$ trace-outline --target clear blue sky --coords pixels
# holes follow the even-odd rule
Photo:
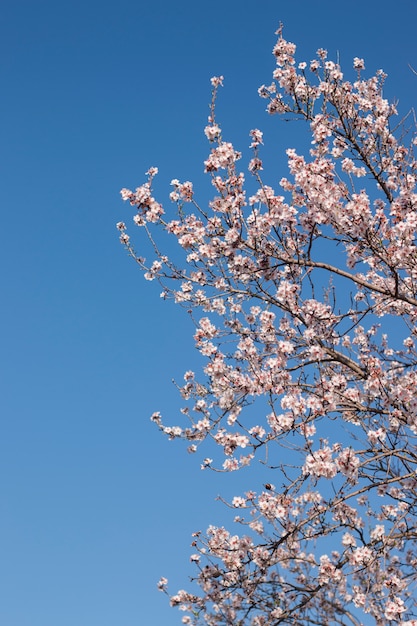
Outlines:
[[[267,118],[256,88],[269,81],[274,65],[271,53],[279,20],[284,22],[286,38],[298,44],[300,60],[310,60],[318,47],[327,48],[332,59],[339,54],[342,65],[350,68],[353,56],[364,57],[370,72],[381,67],[389,73],[386,96],[399,99],[402,114],[416,103],[417,79],[407,65],[417,66],[415,31],[417,5],[415,1],[344,2],[213,0],[208,1],[6,0],[1,8],[0,59],[2,94],[0,207],[2,211],[1,310],[0,565],[0,625],[5,626],[165,626],[181,624],[181,617],[156,590],[156,581],[164,574],[172,581],[172,590],[187,586],[190,533],[226,519],[222,505],[214,501],[217,494],[241,493],[250,475],[219,476],[199,471],[200,458],[187,456],[182,446],[165,441],[148,419],[153,410],[162,410],[168,422],[176,423],[179,399],[170,381],[195,365],[191,326],[181,310],[159,300],[157,286],[146,282],[119,244],[115,222],[130,219],[129,207],[120,202],[119,189],[140,185],[149,166],[159,166],[158,198],[166,198],[171,178],[194,180],[206,192],[202,163],[208,148],[203,134],[212,75],[224,74],[225,86],[220,95],[219,112],[225,136],[243,150],[248,144],[248,131],[256,126],[269,131],[277,143],[275,168],[278,178],[286,174],[282,153],[291,143],[292,127]]]

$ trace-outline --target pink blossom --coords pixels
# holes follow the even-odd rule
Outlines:
[[[212,124],[205,127],[204,131],[207,138],[211,142],[216,140],[220,137],[221,131],[220,127],[216,124]]]
[[[329,559],[328,555],[321,555],[320,560],[318,582],[323,585],[327,584],[331,581],[334,582],[340,580],[342,576],[342,574]]]
[[[400,598],[396,598],[393,600],[391,600],[386,603],[386,605],[384,614],[387,620],[397,620],[406,609],[404,605],[404,601]]]
[[[366,546],[356,548],[350,553],[349,558],[349,562],[353,565],[365,565],[371,561],[372,557],[372,553],[371,549]]]
[[[370,532],[371,539],[374,541],[382,540],[385,534],[385,526],[383,525],[376,525],[374,529]]]
[[[337,472],[337,467],[332,458],[332,450],[327,446],[325,446],[312,454],[307,455],[303,470],[304,474],[312,474],[313,476],[320,477],[333,478]]]
[[[158,589],[163,591],[168,583],[168,579],[164,577],[161,577],[158,583]]]
[[[211,79],[211,83],[213,87],[223,86],[224,77],[223,76],[219,76],[217,77],[212,77]]]

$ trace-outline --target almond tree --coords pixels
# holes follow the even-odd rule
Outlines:
[[[134,191],[122,189],[122,197],[135,207],[134,223],[143,229],[151,245],[149,262],[135,252],[123,221],[118,224],[121,242],[145,272],[145,279],[160,281],[163,295],[186,307],[195,323],[195,345],[206,361],[201,376],[187,370],[179,390],[184,400],[181,426],[166,426],[158,412],[151,418],[168,437],[185,439],[192,453],[205,441],[217,459],[205,458],[201,467],[221,471],[237,470],[259,460],[273,470],[274,484],[238,495],[227,505],[235,510],[238,532],[210,526],[205,535],[195,533],[191,558],[196,568],[190,592],[182,590],[170,597],[171,604],[183,610],[182,623],[207,626],[375,624],[417,625],[416,605],[417,423],[417,253],[416,240],[417,212],[415,139],[406,140],[405,121],[395,122],[396,108],[383,97],[384,72],[365,79],[363,59],[354,58],[354,83],[345,80],[340,67],[321,48],[312,62],[295,64],[295,45],[285,40],[280,27],[274,52],[276,63],[272,84],[258,89],[270,114],[305,120],[312,147],[304,157],[294,149],[287,150],[289,173],[272,188],[262,180],[262,131],[252,129],[248,184],[238,164],[241,155],[224,137],[215,115],[215,101],[224,77],[212,78],[212,105],[205,132],[212,149],[204,165],[215,190],[209,206],[199,205],[191,182],[172,181],[171,201],[176,207],[174,219],[151,194],[156,168],[149,169],[147,182]],[[158,227],[171,235],[178,244],[169,257],[161,248]],[[159,588],[167,593],[167,579],[160,579]]]

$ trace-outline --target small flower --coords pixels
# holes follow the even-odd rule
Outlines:
[[[355,69],[360,70],[364,70],[365,68],[364,60],[360,58],[356,57],[355,56],[353,63],[354,70]]]
[[[249,133],[253,140],[250,146],[252,148],[257,148],[259,144],[263,144],[263,132],[257,129],[253,129]]]
[[[250,162],[248,168],[250,172],[254,172],[263,169],[262,165],[262,161],[258,158],[253,158]]]
[[[217,77],[215,76],[210,79],[213,87],[223,86],[223,82],[224,78],[223,76],[219,76]]]
[[[209,125],[205,127],[204,132],[207,138],[210,142],[214,141],[219,138],[221,131],[220,127],[216,124],[212,124],[214,125]]]
[[[385,533],[385,529],[384,525],[376,525],[374,529],[371,531],[370,535],[372,540],[375,541],[381,540],[384,537]]]
[[[168,583],[168,579],[164,577],[161,577],[157,584],[157,586],[160,591],[164,591],[166,586]]]
[[[160,424],[161,422],[161,416],[160,412],[154,412],[151,416],[150,420],[157,424]]]

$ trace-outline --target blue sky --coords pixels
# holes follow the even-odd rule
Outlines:
[[[181,617],[155,589],[161,574],[172,580],[172,591],[188,585],[191,532],[228,519],[216,496],[240,493],[252,479],[248,474],[224,476],[199,471],[200,458],[187,456],[181,445],[166,441],[148,419],[153,410],[162,410],[168,422],[175,423],[180,402],[171,381],[196,364],[191,327],[182,310],[160,300],[158,286],[147,283],[119,244],[115,222],[130,219],[130,209],[120,201],[119,189],[140,185],[149,166],[158,165],[157,198],[167,198],[170,179],[193,180],[207,201],[208,184],[201,173],[208,148],[203,132],[210,95],[210,76],[224,74],[226,87],[220,93],[219,114],[225,138],[245,150],[250,128],[263,128],[273,141],[271,176],[285,176],[284,149],[290,146],[295,127],[267,117],[256,89],[270,80],[273,64],[272,49],[279,20],[285,23],[285,36],[298,45],[300,60],[309,60],[321,46],[348,68],[354,56],[364,57],[370,73],[381,67],[389,74],[385,95],[398,100],[403,115],[415,104],[417,78],[407,65],[417,68],[415,33],[417,9],[416,1],[342,2],[214,0],[203,2],[74,0],[5,0],[0,27],[2,103],[0,206],[2,210],[1,405],[0,469],[0,624],[7,626],[160,626],[180,624]]]

